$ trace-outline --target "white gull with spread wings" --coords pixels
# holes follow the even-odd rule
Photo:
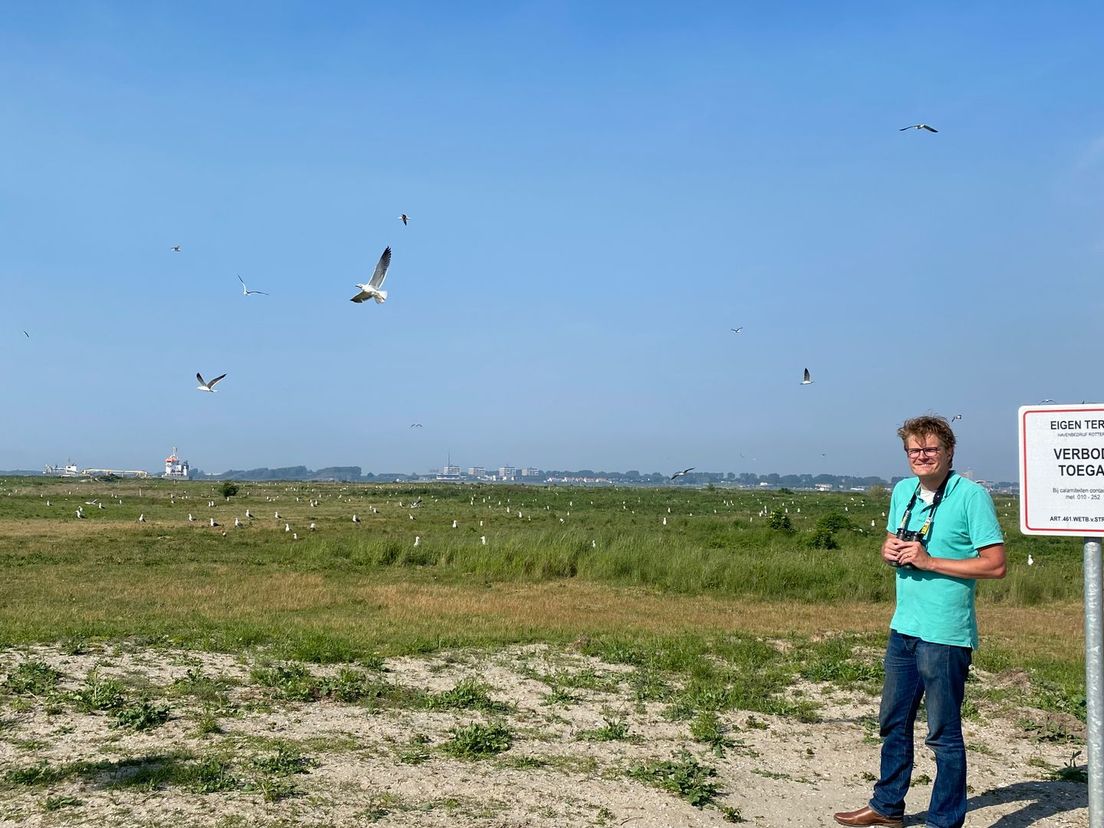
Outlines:
[[[225,373],[216,377],[208,382],[204,380],[201,374],[197,372],[196,377],[200,384],[197,386],[197,390],[214,393],[216,389],[214,387],[216,383],[223,379],[226,375]]]
[[[391,260],[391,249],[389,245],[381,256],[369,283],[356,285],[361,291],[351,299],[352,302],[361,303],[373,298],[376,303],[382,304],[387,298],[387,291],[381,289]]]

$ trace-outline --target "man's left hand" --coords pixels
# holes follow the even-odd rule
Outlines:
[[[917,541],[901,541],[898,547],[898,561],[900,565],[909,564],[919,570],[929,570],[933,568],[933,559],[927,552],[923,544]]]

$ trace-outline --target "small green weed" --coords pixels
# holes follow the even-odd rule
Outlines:
[[[48,795],[43,802],[41,807],[44,812],[51,812],[70,807],[78,807],[83,804],[81,800],[73,796],[57,795]]]
[[[186,695],[194,698],[199,701],[225,707],[228,703],[228,692],[233,683],[228,678],[207,676],[199,669],[189,668],[185,676],[173,682],[169,689],[171,694],[178,695]]]
[[[380,794],[372,796],[369,800],[367,807],[355,814],[356,818],[371,824],[379,821],[390,814],[401,805],[401,799],[391,794]]]
[[[305,756],[293,745],[282,743],[278,745],[275,753],[263,756],[254,757],[251,764],[257,769],[271,774],[284,775],[307,773],[314,762],[310,758]]]
[[[86,712],[99,711],[110,711],[120,707],[125,703],[124,689],[122,683],[118,679],[105,678],[99,675],[97,671],[92,670],[87,675],[83,686],[73,694],[73,701]]]
[[[88,644],[86,638],[79,636],[73,636],[65,639],[59,643],[59,649],[63,654],[72,656],[81,655],[89,651]]]
[[[429,737],[422,734],[417,734],[399,751],[398,756],[401,763],[412,765],[418,765],[422,764],[430,759],[430,752],[428,748],[430,741]]]
[[[136,731],[143,731],[162,725],[167,721],[169,714],[169,709],[167,705],[155,704],[146,698],[136,702],[127,704],[112,710],[110,714],[113,721],[113,726]]]
[[[1063,767],[1053,770],[1049,777],[1053,780],[1082,783],[1087,784],[1088,780],[1088,769],[1087,765],[1081,766],[1075,762],[1082,751],[1078,750],[1066,762]]]
[[[566,705],[574,703],[579,700],[568,688],[557,685],[551,688],[549,693],[544,698],[544,703],[550,705]]]
[[[513,735],[510,729],[502,723],[495,723],[488,725],[474,723],[465,727],[454,728],[451,732],[451,739],[442,747],[445,752],[457,758],[476,759],[498,754],[509,749],[512,745]]]
[[[743,817],[739,808],[728,806],[720,806],[722,817],[726,822],[733,823],[742,823],[747,821],[745,817]]]
[[[346,668],[341,670],[337,676],[324,682],[320,691],[326,696],[347,703],[366,703],[370,705],[413,706],[423,697],[420,692],[387,681],[378,675],[378,671],[369,671]]]
[[[278,698],[295,701],[316,701],[323,693],[323,681],[312,674],[301,664],[278,664],[270,667],[256,667],[251,672],[251,679],[262,686],[270,688]]]
[[[719,785],[714,780],[717,776],[716,770],[701,764],[686,751],[674,759],[643,764],[630,769],[629,774],[632,778],[653,785],[676,795],[698,808],[712,803],[720,791]]]
[[[617,741],[626,739],[628,735],[628,723],[622,719],[618,719],[608,716],[604,716],[604,726],[595,729],[580,732],[578,738],[585,741]]]
[[[424,706],[430,709],[447,710],[467,710],[471,709],[497,713],[506,712],[511,709],[510,705],[495,701],[490,698],[487,686],[472,678],[464,678],[450,690],[428,697]]]
[[[34,765],[25,767],[8,770],[4,775],[5,781],[12,784],[30,786],[53,784],[63,778],[66,772],[63,768],[52,766],[44,760]]]
[[[546,768],[549,764],[548,760],[535,756],[520,756],[518,757],[512,757],[503,762],[503,766],[515,769],[524,770]]]
[[[365,670],[377,672],[385,672],[387,668],[383,657],[374,653],[370,653],[365,655],[361,655],[357,660],[357,664]]]
[[[198,793],[212,793],[239,789],[242,785],[232,772],[230,763],[221,757],[211,756],[200,761],[189,768],[187,787]]]
[[[3,689],[12,694],[20,695],[45,696],[54,690],[62,677],[61,673],[43,662],[35,661],[25,661],[18,665],[7,677],[3,683]]]
[[[214,711],[208,708],[197,714],[195,732],[197,736],[202,736],[220,733],[222,732],[222,728]]]
[[[660,701],[666,701],[670,699],[673,692],[671,686],[657,671],[646,668],[641,668],[634,671],[629,678],[629,682],[635,700],[639,702]]]
[[[300,794],[297,787],[286,778],[258,775],[254,779],[250,787],[255,790],[260,792],[265,802],[277,802]]]
[[[701,711],[690,724],[690,736],[696,741],[709,745],[716,755],[723,756],[725,749],[733,746],[734,742],[727,734],[727,730],[714,711]]]

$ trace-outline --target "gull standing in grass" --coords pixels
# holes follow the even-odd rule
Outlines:
[[[264,295],[268,296],[269,294],[265,292],[257,290],[249,290],[239,274],[236,274],[238,278],[242,285],[243,293],[244,296],[257,295]]]
[[[363,284],[355,284],[361,290],[357,295],[351,298],[351,302],[361,303],[369,299],[374,299],[376,303],[382,304],[387,298],[387,291],[381,290],[391,259],[391,249],[389,245],[380,257],[370,282]]]
[[[197,372],[196,377],[199,383],[197,390],[214,393],[216,389],[213,387],[219,382],[227,375],[225,373],[216,377],[208,382],[204,380],[201,374]]]

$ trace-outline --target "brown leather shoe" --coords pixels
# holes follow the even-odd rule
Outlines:
[[[838,824],[848,826],[890,826],[890,828],[902,828],[904,819],[887,817],[868,806],[866,806],[855,811],[834,813],[834,819]]]

